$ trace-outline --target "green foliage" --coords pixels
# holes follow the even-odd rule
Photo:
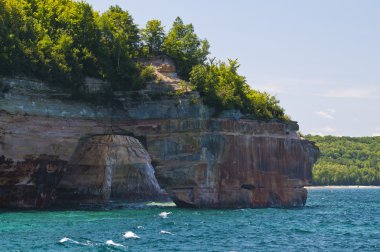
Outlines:
[[[237,61],[229,61],[229,63],[205,64],[209,51],[209,44],[207,40],[202,40],[196,35],[192,24],[184,24],[180,17],[176,18],[167,36],[159,20],[149,20],[144,29],[139,30],[128,11],[123,10],[118,6],[112,6],[102,14],[94,11],[90,5],[83,1],[65,0],[0,0],[0,75],[24,75],[34,77],[66,88],[74,94],[84,99],[88,94],[83,94],[86,89],[83,84],[85,77],[99,78],[111,82],[111,89],[106,92],[111,93],[116,90],[137,90],[143,88],[145,83],[155,78],[153,67],[141,68],[137,62],[139,57],[150,57],[165,54],[174,60],[179,75],[187,81],[190,76],[191,83],[201,94],[207,104],[220,110],[232,108],[237,109],[256,118],[276,118],[285,119],[284,110],[278,106],[278,101],[267,93],[263,93],[250,89],[244,77],[237,73],[238,65]],[[190,85],[186,84],[185,89],[181,89],[177,92],[186,92]],[[163,81],[158,79],[159,84]]]
[[[139,70],[132,58],[138,55],[139,49],[139,31],[128,12],[122,10],[119,6],[110,7],[108,11],[101,15],[94,11],[90,5],[84,2],[69,0],[46,0],[42,1],[30,0],[0,0],[0,75],[7,75],[21,74],[34,77],[54,83],[58,83],[72,90],[78,91],[83,83],[84,77],[88,76],[105,79],[111,82],[114,89],[128,90],[139,89],[142,85]]]
[[[147,57],[156,56],[162,53],[162,47],[165,35],[164,29],[161,23],[161,21],[155,19],[153,20],[148,21],[145,28],[141,30],[142,41],[144,45],[143,44],[143,49],[144,53]]]
[[[313,180],[316,185],[380,185],[380,137],[363,137],[351,138],[353,137],[313,136],[307,135],[305,139],[315,142],[321,151],[321,157],[313,168]]]
[[[34,37],[33,23],[30,17],[29,4],[23,0],[18,1],[0,0],[0,74],[11,74],[21,69],[28,69],[30,61],[24,60],[29,47],[31,44],[28,39]]]
[[[80,90],[85,76],[99,78],[110,81],[114,90],[134,90],[142,88],[144,80],[140,78],[140,70],[133,59],[142,55],[149,57],[165,53],[174,60],[180,74],[187,78],[193,66],[204,63],[208,54],[208,41],[198,39],[191,24],[185,25],[180,18],[176,19],[169,33],[166,37],[160,20],[152,20],[148,21],[145,28],[140,31],[129,13],[118,6],[112,6],[102,14],[95,12],[89,4],[80,1],[66,0],[46,0],[42,1],[30,0],[0,0],[0,75],[7,75],[21,74],[60,84],[71,89]]]
[[[216,63],[212,62],[202,65],[198,65],[194,67],[190,74],[190,82],[200,93],[206,104],[217,109],[219,111],[226,109],[238,109],[247,114],[255,118],[270,119],[275,118],[282,119],[286,119],[283,109],[278,106],[278,101],[272,96],[266,93],[262,93],[251,89],[247,83],[245,78],[237,73],[237,70],[239,66],[237,60],[229,60],[229,63],[219,62]]]
[[[178,83],[179,88],[175,91],[175,93],[177,96],[181,96],[188,92],[192,91],[192,88],[190,83],[182,80]]]
[[[114,90],[136,90],[142,88],[142,80],[138,77],[140,76],[138,68],[132,58],[138,55],[139,38],[137,25],[133,23],[133,19],[128,12],[123,10],[118,6],[112,6],[98,18],[98,23],[101,34],[101,45],[99,48],[98,55],[101,77],[112,81]]]
[[[191,71],[193,67],[199,64],[203,64],[206,60],[209,53],[209,44],[207,40],[202,40],[194,33],[194,29],[192,24],[185,25],[181,18],[177,17],[173,24],[171,29],[165,39],[163,45],[163,52],[167,54],[171,58],[175,61],[178,73],[184,78],[188,79]]]
[[[150,66],[143,67],[142,71],[141,72],[141,78],[145,81],[147,82],[155,80],[156,76],[155,70],[154,66],[150,65]]]

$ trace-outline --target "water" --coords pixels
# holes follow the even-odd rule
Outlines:
[[[0,213],[0,251],[199,251],[338,251],[380,251],[380,189],[314,189],[309,191],[307,206],[301,209],[250,209],[228,210],[200,210],[178,209],[171,207],[146,206],[142,209],[126,209],[107,211],[50,211],[4,212]],[[140,238],[133,237],[133,233]]]

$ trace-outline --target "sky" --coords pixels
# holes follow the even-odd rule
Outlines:
[[[192,23],[198,36],[209,40],[211,56],[221,60],[238,59],[240,64],[239,73],[245,77],[252,88],[267,92],[277,97],[288,115],[294,120],[299,122],[301,134],[312,134],[346,136],[380,136],[380,1],[376,0],[238,0],[186,0],[87,0],[95,10],[103,12],[111,5],[118,5],[130,13],[141,29],[149,19],[159,19],[168,31],[176,16],[181,17],[185,23]]]

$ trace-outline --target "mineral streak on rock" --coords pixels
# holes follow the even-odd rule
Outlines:
[[[184,206],[219,208],[250,207],[281,207],[302,206],[306,203],[307,191],[302,187],[311,181],[311,168],[320,153],[310,142],[299,139],[296,135],[286,134],[292,130],[282,123],[266,123],[258,121],[250,121],[210,120],[203,130],[198,133],[186,133],[174,134],[164,137],[160,136],[148,137],[148,150],[158,163],[157,170],[157,177],[160,183],[173,198],[177,205]]]
[[[14,164],[22,161],[26,155],[34,154],[34,156],[45,153],[67,162],[62,178],[56,187],[57,201],[71,203],[75,202],[92,203],[105,202],[110,199],[143,199],[157,194],[159,190],[153,174],[153,165],[158,183],[172,198],[178,206],[220,208],[255,207],[279,207],[302,206],[306,203],[307,191],[303,188],[311,182],[311,169],[318,157],[320,151],[312,143],[302,139],[297,135],[298,126],[296,122],[288,122],[253,120],[242,119],[238,116],[230,117],[226,116],[212,117],[212,111],[201,103],[198,94],[194,92],[180,97],[163,95],[159,97],[148,90],[141,91],[136,99],[136,93],[118,94],[113,103],[113,107],[102,107],[53,99],[45,87],[44,92],[23,89],[25,83],[17,87],[16,81],[7,97],[0,99],[0,154],[10,159],[7,164],[4,159],[0,169],[0,196],[1,206],[9,205],[9,199],[17,198],[21,203],[23,196],[14,196],[17,184],[30,177],[30,173],[35,167],[26,169]],[[33,197],[25,195],[25,199],[36,197],[32,192]]]
[[[135,138],[129,136],[117,135],[97,135],[90,137],[86,137],[80,140],[78,145],[71,158],[65,175],[62,180],[57,189],[58,198],[61,202],[72,203],[106,203],[110,200],[123,200],[132,201],[151,200],[159,197],[163,193],[159,186],[154,174],[154,170],[151,164],[151,159],[141,143]]]

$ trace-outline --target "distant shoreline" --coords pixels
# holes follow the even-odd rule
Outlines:
[[[338,186],[334,185],[332,186],[305,186],[306,189],[380,189],[380,186],[360,186],[355,185],[345,186]]]

